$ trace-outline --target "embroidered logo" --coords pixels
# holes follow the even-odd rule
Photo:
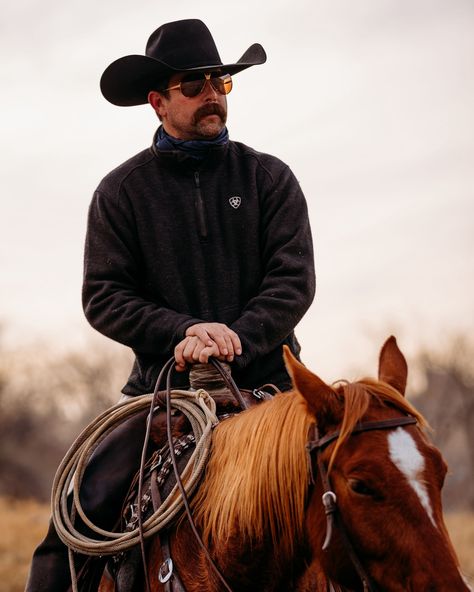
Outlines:
[[[238,196],[234,196],[229,199],[229,201],[230,205],[235,209],[237,209],[241,204],[241,197]]]

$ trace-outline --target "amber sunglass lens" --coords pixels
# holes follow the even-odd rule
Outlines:
[[[225,95],[229,93],[232,89],[232,79],[230,75],[224,75],[220,76],[211,76],[211,83],[215,90],[221,94]]]

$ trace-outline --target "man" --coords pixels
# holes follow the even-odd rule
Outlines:
[[[237,63],[223,66],[210,32],[200,20],[187,20],[165,24],[150,35],[145,56],[129,55],[112,63],[104,73],[100,85],[105,98],[117,105],[134,105],[149,102],[162,122],[151,146],[113,171],[100,183],[91,205],[86,245],[83,299],[86,318],[98,331],[134,349],[136,357],[134,368],[123,392],[129,396],[152,392],[160,368],[175,350],[178,370],[184,370],[186,363],[207,361],[210,354],[231,361],[233,376],[239,386],[255,388],[270,381],[283,388],[290,384],[280,353],[285,342],[298,355],[299,348],[292,331],[313,300],[314,280],[311,240],[305,200],[298,183],[288,167],[274,157],[259,153],[240,143],[229,141],[226,126],[227,105],[226,94],[232,89],[232,74],[267,60],[262,46],[252,45]],[[185,373],[174,381],[180,386],[187,384]]]
[[[211,355],[230,363],[234,379],[240,387],[253,389],[270,382],[282,389],[289,387],[289,378],[282,360],[282,345],[286,343],[297,356],[299,349],[293,330],[313,300],[315,282],[311,238],[304,195],[289,168],[279,160],[228,139],[226,96],[232,88],[232,75],[267,60],[263,47],[254,43],[235,64],[223,65],[209,29],[200,20],[185,20],[164,24],[151,35],[144,56],[134,55],[121,58],[106,68],[101,80],[102,95],[113,104],[127,106],[150,103],[162,123],[150,148],[141,152],[107,175],[96,190],[90,208],[85,253],[83,300],[85,313],[91,325],[103,334],[134,349],[135,363],[123,393],[131,397],[152,392],[160,369],[174,352],[176,364],[175,386],[186,386],[188,364],[207,361]],[[110,493],[103,491],[99,466],[115,454],[125,468],[111,489],[122,492],[136,466],[143,439],[122,434],[114,438],[84,478],[86,515],[99,515],[104,527],[113,525],[118,499],[110,503]],[[66,553],[52,526],[45,540],[36,551],[27,590],[66,590],[68,582]]]

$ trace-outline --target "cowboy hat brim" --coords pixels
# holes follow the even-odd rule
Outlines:
[[[185,69],[181,68],[177,69],[164,62],[152,57],[140,55],[131,55],[120,58],[108,66],[101,77],[100,86],[103,96],[111,103],[118,106],[133,106],[148,103],[148,93],[152,90],[157,89],[158,83],[164,78],[179,72],[193,72],[219,70],[232,75],[252,66],[265,63],[267,58],[263,48],[260,44],[256,43],[249,47],[239,60],[233,64],[215,64],[189,68]]]

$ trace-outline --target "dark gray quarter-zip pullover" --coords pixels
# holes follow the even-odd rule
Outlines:
[[[245,388],[254,388],[268,382],[287,387],[289,380],[282,361],[282,346],[285,342],[297,354],[300,349],[292,331],[312,302],[315,286],[312,245],[306,203],[298,182],[288,167],[276,158],[256,151],[240,143],[230,141],[227,145],[214,147],[202,163],[181,152],[159,152],[153,147],[138,154],[107,175],[97,188],[90,207],[85,252],[83,303],[86,316],[93,327],[105,335],[132,348],[137,358],[123,393],[135,395],[151,392],[158,373],[190,325],[204,321],[225,323],[238,334],[242,342],[243,352],[232,365],[232,373],[238,385]],[[187,381],[187,375],[175,375],[174,385],[183,386]]]

